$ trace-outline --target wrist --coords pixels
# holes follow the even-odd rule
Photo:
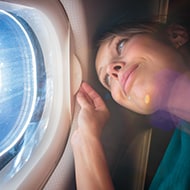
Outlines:
[[[75,148],[79,148],[87,146],[85,145],[92,146],[90,145],[98,142],[100,142],[100,138],[99,135],[95,135],[91,133],[80,129],[80,127],[74,131],[71,138],[71,144],[73,149]]]

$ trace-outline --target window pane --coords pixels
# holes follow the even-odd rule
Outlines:
[[[0,11],[0,169],[4,167],[5,164],[15,156],[27,139],[23,135],[27,133],[27,138],[31,138],[30,137],[37,127],[41,117],[43,110],[45,100],[46,76],[42,52],[40,46],[36,37],[32,30],[29,26],[23,19],[4,11]]]

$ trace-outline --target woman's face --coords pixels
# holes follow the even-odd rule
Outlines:
[[[166,102],[171,87],[178,73],[184,71],[183,64],[183,60],[180,54],[178,54],[176,49],[157,40],[147,34],[138,34],[129,39],[126,37],[117,36],[103,43],[98,50],[96,60],[96,69],[100,81],[111,93],[114,100],[121,105],[133,111],[144,114],[148,114],[152,113],[163,106]]]

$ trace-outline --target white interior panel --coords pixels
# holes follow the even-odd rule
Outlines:
[[[46,69],[47,79],[47,91],[45,109],[42,118],[43,121],[40,127],[44,129],[44,133],[42,139],[33,151],[29,159],[20,170],[16,172],[13,176],[9,176],[9,172],[12,168],[11,164],[14,160],[9,163],[0,173],[1,182],[0,185],[0,189],[40,189],[56,165],[65,147],[70,129],[72,118],[73,97],[77,90],[81,81],[81,74],[76,78],[72,78],[73,71],[76,70],[80,72],[80,66],[77,58],[73,56],[71,41],[71,33],[69,21],[62,6],[59,1],[50,0],[48,1],[20,1],[18,0],[13,2],[4,2],[0,1],[1,8],[14,13],[18,15],[28,22],[28,24],[32,27],[38,38],[43,51]],[[74,60],[71,66],[72,60]]]

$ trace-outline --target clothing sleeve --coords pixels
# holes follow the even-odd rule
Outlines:
[[[162,160],[154,177],[149,189],[152,190],[171,190],[169,189],[176,190],[189,190],[190,186],[190,132],[190,124],[184,121],[181,121],[177,128],[175,130],[171,140],[169,144]]]

